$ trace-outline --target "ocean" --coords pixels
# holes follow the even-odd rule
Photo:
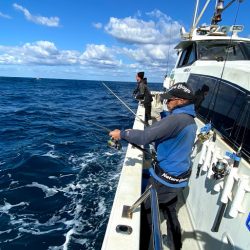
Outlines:
[[[135,118],[99,81],[48,79],[20,78],[0,77],[0,153],[0,250],[42,249],[57,250],[101,249],[101,247],[127,147],[126,143],[122,141],[123,149],[118,151],[107,146],[108,135],[106,131],[94,126],[84,120],[96,122],[110,129],[118,128],[122,129],[131,128]],[[127,82],[105,82],[112,90],[136,112],[137,102],[131,97],[136,84]],[[152,90],[161,90],[161,84],[148,84]]]

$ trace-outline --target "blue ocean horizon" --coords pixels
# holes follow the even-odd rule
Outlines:
[[[102,244],[127,146],[126,142],[122,142],[123,148],[120,152],[106,146],[108,138],[107,132],[84,121],[87,119],[112,129],[118,128],[122,129],[131,128],[135,118],[101,83],[102,81],[47,79],[0,77],[0,89],[1,93],[0,104],[0,146],[1,150],[0,159],[0,250],[45,249],[55,250],[64,249],[100,249]],[[104,81],[110,88],[136,112],[137,103],[132,97],[132,93],[137,83],[125,82]],[[150,90],[161,90],[163,85],[149,82]]]

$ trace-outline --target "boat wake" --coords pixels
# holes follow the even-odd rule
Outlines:
[[[54,156],[54,152],[50,157],[48,153],[41,156],[31,156],[25,160],[18,167],[6,170],[0,179],[1,183],[5,182],[5,187],[1,189],[0,196],[4,202],[0,207],[0,213],[1,219],[0,232],[1,238],[0,242],[3,249],[10,249],[9,244],[25,246],[29,249],[34,249],[36,244],[42,244],[42,249],[69,249],[72,245],[79,249],[95,249],[99,248],[102,241],[103,234],[107,221],[114,194],[114,190],[117,183],[122,162],[124,152],[118,152],[105,151],[101,152],[88,152],[81,155],[77,155],[71,154],[67,159],[66,163]]]

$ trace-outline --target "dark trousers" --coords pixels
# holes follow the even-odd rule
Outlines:
[[[167,224],[167,233],[168,243],[170,250],[177,250],[181,249],[182,245],[181,238],[181,229],[179,221],[177,215],[176,206],[178,199],[178,195],[184,188],[174,188],[168,187],[157,182],[155,182],[154,185],[156,189],[159,203],[159,207],[162,212]],[[149,197],[142,206],[142,232],[143,236],[141,239],[141,245],[140,250],[147,250],[149,246],[150,238],[152,230],[151,210],[150,205],[150,199]],[[152,176],[149,182],[152,183]]]
[[[149,120],[151,120],[151,107],[152,109],[151,102],[149,106],[149,104],[144,104],[145,110],[145,123],[148,123]]]

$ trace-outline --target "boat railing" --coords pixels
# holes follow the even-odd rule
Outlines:
[[[150,196],[151,202],[151,209],[152,229],[153,249],[156,250],[161,250],[163,249],[162,240],[162,236],[160,226],[160,217],[159,206],[158,202],[157,193],[153,185],[151,184],[140,197],[132,206],[124,206],[123,211],[123,215],[121,216],[125,217],[132,218],[132,215],[135,211],[142,203],[144,201]]]

